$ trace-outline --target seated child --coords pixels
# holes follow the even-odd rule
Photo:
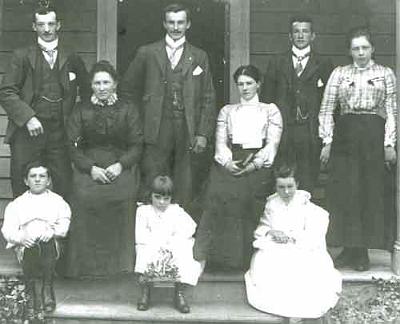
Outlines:
[[[136,257],[135,272],[139,274],[139,282],[142,292],[137,305],[137,309],[143,311],[149,309],[151,281],[147,280],[157,272],[169,273],[175,284],[174,302],[176,309],[183,313],[189,313],[190,309],[184,295],[185,284],[196,285],[201,272],[201,265],[193,259],[193,248],[194,240],[193,235],[197,225],[188,214],[178,205],[171,202],[173,191],[173,182],[168,176],[157,176],[152,183],[150,200],[151,204],[138,206],[136,217]]]
[[[69,228],[71,213],[69,205],[64,201],[62,197],[48,189],[51,180],[48,168],[41,162],[32,162],[27,166],[24,181],[29,188],[26,192],[9,203],[5,211],[2,232],[7,242],[7,248],[15,248],[18,259],[22,264],[23,273],[29,300],[29,312],[34,312],[39,316],[43,316],[42,311],[49,312],[55,310],[56,304],[53,286],[53,281],[56,261],[59,255],[59,249],[57,241],[57,237],[65,237]]]
[[[329,221],[329,215],[325,210],[310,201],[311,196],[307,191],[297,190],[298,184],[296,180],[294,168],[282,165],[275,172],[276,193],[268,197],[260,223],[254,233],[255,239],[253,246],[257,249],[252,258],[250,268],[245,275],[247,297],[249,304],[261,311],[291,318],[319,318],[332,307],[334,307],[341,291],[341,274],[335,269],[331,258],[326,249],[325,237]]]

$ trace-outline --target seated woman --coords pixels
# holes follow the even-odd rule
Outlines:
[[[255,238],[253,245],[257,250],[253,255],[250,268],[245,275],[245,279],[248,303],[257,309],[269,313],[286,317],[319,318],[337,303],[341,289],[341,274],[333,267],[333,262],[326,249],[325,238],[329,220],[329,215],[325,210],[310,201],[311,196],[307,191],[297,190],[297,183],[294,169],[283,165],[275,171],[276,193],[268,197],[264,213],[254,234]]]
[[[140,159],[142,148],[142,130],[138,111],[132,103],[119,101],[116,94],[117,75],[115,70],[108,61],[100,61],[93,66],[90,76],[93,93],[89,102],[83,103],[76,107],[70,118],[67,130],[70,144],[71,156],[74,165],[73,194],[71,201],[72,217],[67,256],[67,276],[78,277],[88,277],[105,276],[133,270],[134,246],[134,229],[135,201],[139,180],[137,165]]]
[[[196,260],[201,261],[208,260],[210,266],[216,268],[247,269],[252,252],[251,239],[264,205],[265,197],[272,189],[270,167],[272,166],[278,147],[282,131],[282,118],[278,108],[273,104],[267,104],[259,102],[257,93],[261,82],[261,73],[257,68],[251,65],[238,67],[233,77],[240,93],[240,103],[227,105],[222,108],[217,119],[215,163],[210,173],[208,186],[204,204],[204,209],[197,234],[194,253]]]

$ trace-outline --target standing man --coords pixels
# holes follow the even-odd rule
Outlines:
[[[324,58],[313,51],[312,44],[316,36],[311,18],[305,17],[293,17],[290,22],[290,29],[289,38],[292,45],[291,49],[286,53],[278,56],[269,64],[261,96],[264,102],[274,102],[280,107],[284,122],[284,128],[277,160],[296,165],[300,188],[311,192],[316,184],[320,168],[319,159],[321,144],[318,134],[318,115],[325,85],[333,68],[329,59]]]
[[[171,4],[164,8],[163,15],[164,19],[163,24],[166,31],[166,37],[159,41],[139,48],[135,58],[130,64],[120,88],[122,96],[133,100],[140,107],[144,121],[144,136],[145,144],[142,168],[146,188],[150,185],[155,176],[162,174],[171,176],[175,184],[175,196],[177,201],[186,207],[192,201],[192,166],[191,159],[206,149],[213,134],[216,120],[215,95],[207,54],[202,50],[188,43],[185,36],[186,32],[191,27],[190,10],[178,4]]]
[[[0,88],[0,104],[7,113],[9,120],[7,128],[5,142],[10,144],[11,154],[11,179],[14,198],[28,190],[23,181],[25,168],[31,161],[40,160],[47,164],[53,176],[53,190],[67,199],[70,190],[71,164],[67,150],[65,131],[64,125],[75,103],[78,85],[81,97],[86,97],[89,93],[88,75],[82,59],[75,54],[70,52],[70,47],[59,39],[58,34],[61,24],[54,8],[49,7],[39,7],[34,11],[32,28],[37,34],[36,44],[26,48],[18,49],[14,52]]]

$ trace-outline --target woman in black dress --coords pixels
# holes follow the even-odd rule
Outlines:
[[[67,276],[78,277],[88,277],[105,276],[133,270],[134,259],[134,226],[135,202],[139,181],[138,166],[142,149],[142,129],[138,111],[132,103],[120,101],[116,95],[117,77],[115,69],[106,61],[100,61],[93,66],[91,73],[91,83],[93,91],[90,101],[77,105],[69,121],[68,132],[72,160],[74,165],[73,192],[71,203],[73,215],[69,237],[69,247],[67,253]]]

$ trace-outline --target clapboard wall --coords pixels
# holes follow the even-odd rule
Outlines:
[[[314,42],[316,51],[332,58],[334,65],[345,64],[349,63],[348,50],[345,44],[345,35],[352,27],[368,25],[373,33],[376,50],[376,61],[395,69],[395,0],[250,0],[250,61],[264,71],[272,55],[285,51],[289,48],[288,37],[289,28],[288,23],[291,17],[296,14],[306,14],[312,18],[317,36]]]
[[[60,14],[62,26],[62,35],[64,40],[81,55],[88,69],[96,60],[97,40],[96,30],[97,22],[97,0],[61,0],[56,2],[57,8]],[[12,50],[18,47],[26,46],[33,43],[35,39],[35,35],[32,30],[32,9],[37,0],[0,0],[0,81],[9,62]],[[12,196],[9,175],[10,155],[9,146],[3,143],[7,120],[4,110],[0,106],[0,219],[3,215],[4,208]]]

